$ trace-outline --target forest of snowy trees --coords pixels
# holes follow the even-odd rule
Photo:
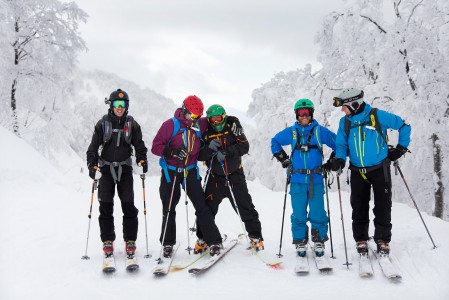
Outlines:
[[[271,160],[269,143],[273,135],[294,121],[293,104],[297,99],[308,97],[315,102],[317,120],[336,132],[341,112],[332,106],[332,98],[344,88],[355,87],[363,89],[368,103],[401,116],[412,126],[411,154],[407,154],[400,162],[418,203],[423,210],[445,220],[449,220],[449,123],[449,5],[447,0],[398,0],[392,1],[360,0],[326,16],[316,36],[316,42],[319,46],[318,60],[323,65],[318,71],[307,65],[300,70],[278,73],[268,82],[254,90],[248,113],[255,121],[256,127],[251,132],[251,154],[244,159],[249,178],[257,178],[269,188],[280,190],[285,186],[285,175],[278,164]],[[171,115],[175,107],[173,101],[149,89],[141,89],[137,84],[103,72],[86,72],[77,68],[77,56],[88,48],[78,30],[79,25],[88,20],[87,14],[73,2],[53,0],[0,0],[0,100],[4,109],[0,111],[0,125],[20,136],[46,156],[52,158],[56,152],[76,154],[83,158],[92,133],[93,124],[107,111],[102,99],[119,86],[129,92],[131,99],[130,109],[146,133],[145,141],[149,144],[161,122]],[[409,197],[401,181],[395,176],[394,200],[410,204]],[[159,167],[151,154],[150,171],[155,175]],[[396,137],[394,131],[390,135],[391,144],[395,145]]]

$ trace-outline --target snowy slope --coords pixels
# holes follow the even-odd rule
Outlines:
[[[320,275],[312,264],[309,276],[296,276],[293,271],[294,265],[294,255],[289,227],[290,204],[287,205],[283,250],[283,268],[279,270],[269,269],[245,250],[244,244],[239,244],[221,261],[202,277],[194,278],[185,271],[172,272],[166,278],[154,279],[151,272],[159,252],[158,238],[161,219],[161,209],[158,191],[159,177],[148,178],[146,182],[146,194],[148,214],[149,248],[152,259],[144,259],[145,249],[145,234],[141,183],[139,177],[135,177],[136,204],[141,212],[138,245],[138,256],[142,269],[136,274],[128,274],[124,269],[124,255],[121,234],[120,204],[116,202],[116,225],[118,237],[115,245],[118,270],[113,276],[105,276],[101,271],[101,247],[97,220],[99,207],[95,201],[88,254],[92,258],[88,261],[80,260],[85,251],[91,182],[86,174],[64,173],[53,168],[49,162],[24,142],[0,127],[0,139],[5,147],[1,147],[0,184],[0,299],[8,300],[23,299],[158,299],[192,299],[200,297],[219,299],[311,299],[449,299],[449,223],[427,215],[423,216],[439,248],[434,250],[416,211],[403,204],[393,204],[393,238],[392,247],[393,259],[398,265],[404,277],[401,283],[395,284],[387,281],[382,275],[378,266],[374,264],[375,276],[370,279],[358,278],[356,255],[351,236],[349,194],[342,193],[349,259],[353,264],[348,271],[342,264],[345,260],[338,199],[334,184],[330,197],[335,260],[331,262],[334,268],[333,275]],[[261,218],[267,254],[273,257],[278,251],[284,193],[272,192],[256,181],[248,184]],[[240,233],[242,227],[226,200],[222,205],[217,220],[221,231],[233,237]],[[178,237],[182,244],[177,257],[178,261],[189,256],[186,251],[185,208],[182,200],[178,206]],[[194,220],[193,207],[189,205],[190,220]],[[280,168],[278,176],[285,176]],[[191,237],[191,245],[196,238]]]

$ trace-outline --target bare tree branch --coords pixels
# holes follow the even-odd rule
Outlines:
[[[367,19],[375,25],[376,25],[376,26],[382,33],[386,34],[387,32],[376,22],[369,17],[363,15],[359,15],[363,18]]]
[[[414,13],[417,7],[421,5],[424,0],[422,0],[417,4],[416,4],[412,10],[412,11],[408,19],[407,23],[407,27],[408,27],[410,20]]]

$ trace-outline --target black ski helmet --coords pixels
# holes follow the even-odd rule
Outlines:
[[[129,97],[127,93],[119,88],[115,91],[112,92],[109,97],[108,101],[110,105],[111,110],[112,108],[112,102],[115,100],[124,100],[125,102],[126,107],[124,108],[128,109],[129,105]]]

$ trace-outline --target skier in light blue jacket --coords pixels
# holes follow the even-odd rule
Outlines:
[[[349,156],[351,175],[351,205],[353,210],[352,215],[352,228],[357,250],[360,255],[367,255],[368,251],[367,245],[369,224],[369,204],[372,186],[374,197],[374,239],[377,244],[377,251],[382,255],[389,255],[391,236],[391,211],[392,201],[390,164],[399,158],[407,152],[410,141],[411,128],[401,117],[379,109],[373,108],[363,100],[364,92],[358,89],[350,88],[342,91],[334,100],[334,106],[341,107],[345,115],[340,119],[336,145],[335,158],[331,159],[328,164],[333,171],[341,172],[345,165],[346,157]],[[388,147],[387,140],[387,129],[398,130],[399,134],[397,147]]]
[[[327,232],[329,219],[324,208],[324,188],[322,172],[323,152],[323,143],[335,150],[336,135],[313,119],[314,107],[313,102],[308,99],[299,99],[294,106],[297,121],[294,125],[279,132],[271,140],[271,152],[281,163],[284,168],[290,168],[291,174],[291,180],[290,193],[293,212],[291,216],[291,225],[294,242],[298,256],[306,256],[309,230],[307,224],[309,220],[311,224],[311,231],[314,250],[317,256],[324,256],[324,242],[328,240]],[[291,145],[292,153],[290,159],[281,146]]]

